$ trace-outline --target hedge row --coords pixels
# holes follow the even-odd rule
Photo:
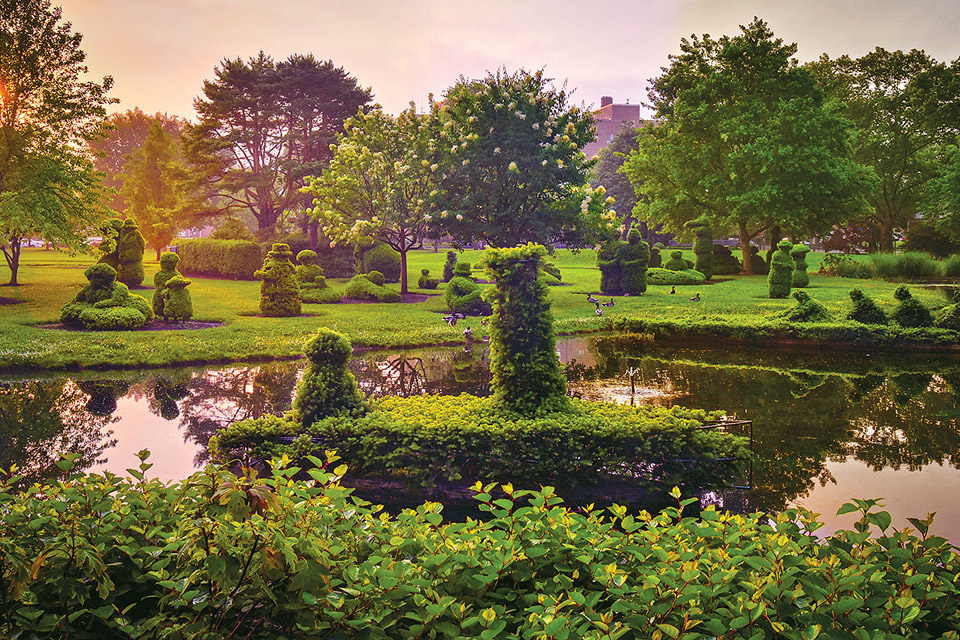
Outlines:
[[[242,240],[220,240],[204,238],[205,239],[188,239],[180,241],[177,246],[177,252],[180,257],[179,269],[183,274],[247,280],[254,280],[254,274],[263,264],[260,245],[254,242]]]

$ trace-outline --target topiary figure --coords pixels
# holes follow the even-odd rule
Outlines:
[[[296,275],[296,271],[291,259],[293,255],[288,245],[280,243],[275,243],[267,255],[261,268],[255,272],[254,276],[262,280],[260,287],[260,310],[263,315],[269,317],[289,317],[301,315],[300,286]]]
[[[123,220],[116,218],[111,218],[103,221],[98,227],[102,239],[98,246],[98,250],[102,254],[97,263],[107,264],[115,270],[119,269],[118,242],[123,224]]]
[[[646,272],[646,277],[648,285],[665,285],[676,286],[697,285],[705,283],[705,278],[703,274],[693,269],[688,269],[676,271],[660,268],[648,268]]]
[[[481,287],[472,280],[458,276],[454,276],[447,285],[445,292],[445,301],[451,312],[460,313],[467,315],[489,315],[491,311],[490,304],[483,299]]]
[[[181,275],[177,275],[167,281],[164,293],[165,304],[162,316],[166,319],[170,319],[176,322],[180,322],[190,319],[193,313],[192,300],[187,287],[193,282]]]
[[[423,289],[427,289],[436,290],[441,279],[429,276],[429,269],[422,269],[421,274],[418,280],[418,288]]]
[[[472,276],[472,267],[471,263],[463,261],[458,261],[454,266],[453,273],[453,277],[459,277],[474,280]]]
[[[782,317],[786,320],[792,322],[829,322],[831,318],[829,313],[825,307],[817,301],[812,299],[806,292],[800,291],[795,291],[793,296],[797,302],[796,306],[786,311]]]
[[[661,268],[663,262],[661,252],[659,247],[655,246],[650,249],[651,254],[649,263],[648,264],[648,268]]]
[[[948,329],[956,331],[960,331],[960,304],[954,303],[943,308],[934,321],[934,326],[940,328]]]
[[[300,251],[297,255],[296,258],[298,264],[295,269],[298,281],[300,282],[301,287],[312,287],[316,286],[316,277],[325,275],[322,268],[316,265],[317,253],[309,249]]]
[[[144,238],[133,218],[127,218],[122,225],[117,244],[117,256],[118,260],[117,275],[117,280],[130,287],[136,287],[142,284],[144,277],[143,258],[145,247]]]
[[[785,298],[790,295],[794,262],[790,255],[792,244],[787,240],[782,240],[777,244],[777,248],[771,259],[768,280],[768,290],[770,298]]]
[[[794,262],[794,268],[792,276],[792,288],[804,288],[808,286],[810,281],[807,269],[806,256],[810,251],[809,247],[802,244],[796,244],[790,251],[790,255]]]
[[[397,292],[382,286],[383,280],[383,276],[378,272],[373,272],[369,274],[359,274],[353,277],[347,284],[344,297],[350,299],[366,300],[385,303],[394,303],[402,301],[401,295]],[[376,284],[377,280],[382,284]]]
[[[859,288],[850,289],[849,295],[853,302],[853,307],[847,315],[847,319],[866,324],[873,324],[884,325],[888,324],[888,319],[876,302],[866,295]]]
[[[401,259],[399,252],[383,242],[375,245],[364,253],[362,259],[362,268],[368,273],[375,271],[382,273],[386,282],[391,283],[396,283],[400,282]]]
[[[138,329],[154,318],[151,305],[141,296],[130,294],[128,287],[122,283],[116,282],[116,270],[104,263],[98,263],[88,268],[84,274],[90,282],[75,297],[73,301],[62,307],[60,319],[63,324],[71,326],[79,326],[89,330],[123,330]]]
[[[623,292],[628,295],[641,295],[646,292],[647,286],[646,274],[650,256],[649,245],[641,239],[639,232],[636,228],[631,228],[627,236],[627,243],[621,245],[618,257],[621,264],[621,272]]]
[[[712,249],[713,257],[713,275],[730,275],[739,274],[742,270],[742,264],[733,254],[732,250],[727,246],[720,244],[714,244]]]
[[[454,275],[454,268],[457,262],[457,252],[451,250],[447,252],[446,262],[443,267],[442,282],[449,282]]]
[[[928,327],[933,325],[933,319],[931,314],[925,305],[911,295],[908,289],[905,285],[900,285],[895,291],[894,296],[899,301],[899,305],[891,317],[894,322],[903,327]]]
[[[699,218],[685,224],[685,227],[693,232],[696,236],[693,247],[696,258],[695,265],[692,265],[694,269],[704,274],[706,280],[711,280],[713,273],[713,236],[711,228],[704,218]]]
[[[621,264],[619,257],[620,247],[623,243],[618,240],[612,240],[602,244],[597,251],[596,255],[597,265],[601,273],[600,286],[601,293],[605,295],[621,295],[623,291]]]
[[[323,418],[337,416],[359,416],[367,411],[366,403],[347,364],[352,354],[351,344],[346,337],[330,329],[322,328],[306,345],[305,354],[310,363],[306,369],[302,380],[298,386],[293,404],[296,418],[304,428]]]
[[[165,303],[164,292],[166,284],[171,278],[182,275],[177,269],[180,259],[178,254],[171,252],[167,252],[161,255],[160,262],[160,270],[154,276],[153,281],[155,289],[151,301],[152,310],[155,316],[163,317],[164,303]]]
[[[552,314],[547,299],[547,288],[538,277],[541,261],[548,251],[541,245],[529,244],[512,249],[485,249],[484,264],[496,283],[493,298],[493,316],[489,324],[490,328],[491,389],[497,403],[503,410],[529,416],[569,410],[570,406],[566,394],[566,381],[561,372],[557,354]]]
[[[752,273],[755,275],[768,275],[770,267],[759,254],[759,248],[755,245],[750,245],[750,262],[752,269]]]
[[[690,265],[682,257],[682,251],[679,250],[675,250],[670,253],[670,260],[663,264],[662,268],[674,271],[680,271],[689,269]]]

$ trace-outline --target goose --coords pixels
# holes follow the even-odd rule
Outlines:
[[[600,302],[597,302],[596,306],[596,310],[595,312],[598,317],[602,317],[603,313],[603,311],[600,306]]]
[[[442,319],[446,322],[452,327],[456,325],[458,319],[455,314],[453,315],[448,315],[443,317]]]
[[[588,292],[586,301],[590,303],[598,303],[597,299],[593,297],[591,293],[589,293]]]
[[[603,303],[602,302],[602,306],[607,307],[613,307],[615,303],[614,302],[613,298],[611,298],[609,302]]]

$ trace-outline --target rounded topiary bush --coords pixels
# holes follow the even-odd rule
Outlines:
[[[648,268],[660,268],[663,262],[660,247],[655,246],[650,248],[650,259],[648,264]]]
[[[446,261],[443,266],[442,281],[447,283],[454,275],[454,267],[458,261],[457,256],[457,252],[452,250],[447,252],[446,257]]]
[[[445,291],[445,301],[451,312],[461,313],[465,315],[488,315],[491,311],[490,304],[483,300],[481,287],[470,279],[454,276],[447,285]]]
[[[144,238],[133,218],[127,218],[122,225],[118,239],[117,250],[118,265],[117,270],[117,280],[130,287],[135,287],[141,285],[144,279],[143,257],[145,248]]]
[[[702,284],[706,281],[705,275],[693,269],[676,270],[678,271],[660,268],[648,268],[646,272],[646,277],[648,285],[656,285],[660,286],[665,285],[676,286],[697,285]]]
[[[670,259],[663,264],[662,268],[667,270],[676,271],[681,271],[690,269],[690,266],[687,261],[683,259],[681,250],[675,250],[670,252]]]
[[[900,285],[896,290],[894,294],[899,303],[891,318],[895,323],[903,327],[928,327],[933,325],[933,319],[929,309],[918,300],[911,295],[908,289],[905,285]]]
[[[348,283],[344,294],[345,298],[352,299],[373,301],[385,303],[394,303],[402,301],[401,295],[397,292],[377,284],[370,279],[370,274],[358,274],[351,279]]]
[[[418,288],[433,290],[437,289],[440,280],[439,278],[431,277],[429,269],[421,269],[421,274],[418,280]]]
[[[884,325],[888,324],[888,319],[876,302],[865,294],[858,287],[850,290],[849,295],[853,302],[853,307],[847,316],[847,319],[866,324],[875,324]]]
[[[794,269],[792,275],[792,287],[797,288],[804,288],[808,286],[810,281],[809,275],[807,271],[808,266],[806,262],[806,256],[810,251],[809,247],[802,244],[797,244],[791,248],[790,255],[794,262]]]
[[[317,252],[307,249],[299,252],[296,257],[298,264],[295,269],[297,277],[302,287],[306,286],[311,287],[316,285],[316,278],[319,276],[324,276],[324,270],[316,264]]]
[[[352,348],[348,339],[335,331],[323,327],[306,345],[305,354],[310,363],[296,392],[293,408],[301,425],[306,427],[323,418],[334,416],[352,415],[357,416],[365,412],[366,408],[363,396],[357,387],[355,378],[347,366],[352,353]]]
[[[101,241],[98,246],[98,249],[102,254],[97,263],[109,264],[116,271],[119,267],[118,243],[123,225],[123,220],[116,218],[109,218],[100,223],[98,227],[101,237]]]
[[[262,268],[256,271],[254,275],[262,280],[260,288],[260,309],[263,315],[269,317],[287,317],[296,316],[301,313],[300,286],[296,275],[296,271],[291,259],[293,255],[288,245],[281,243],[275,243],[266,257]]]
[[[784,319],[791,322],[829,322],[831,318],[829,313],[825,307],[817,301],[812,299],[805,291],[797,291],[792,294],[798,304],[783,314]]]
[[[362,265],[365,272],[369,273],[375,271],[382,273],[385,281],[389,283],[396,283],[400,282],[401,257],[400,253],[385,243],[381,243],[374,246],[363,254]]]
[[[781,240],[771,259],[768,280],[768,293],[770,298],[787,298],[791,292],[794,264],[790,251],[793,245],[787,240]]]
[[[383,286],[386,280],[384,274],[379,271],[370,271],[364,275],[374,284],[378,286]]]

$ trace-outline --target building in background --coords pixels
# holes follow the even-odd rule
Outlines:
[[[587,158],[593,158],[600,150],[608,145],[612,139],[625,123],[637,126],[640,122],[640,104],[615,104],[611,96],[602,96],[600,103],[600,107],[592,112],[596,121],[597,139],[584,147],[584,152]]]

